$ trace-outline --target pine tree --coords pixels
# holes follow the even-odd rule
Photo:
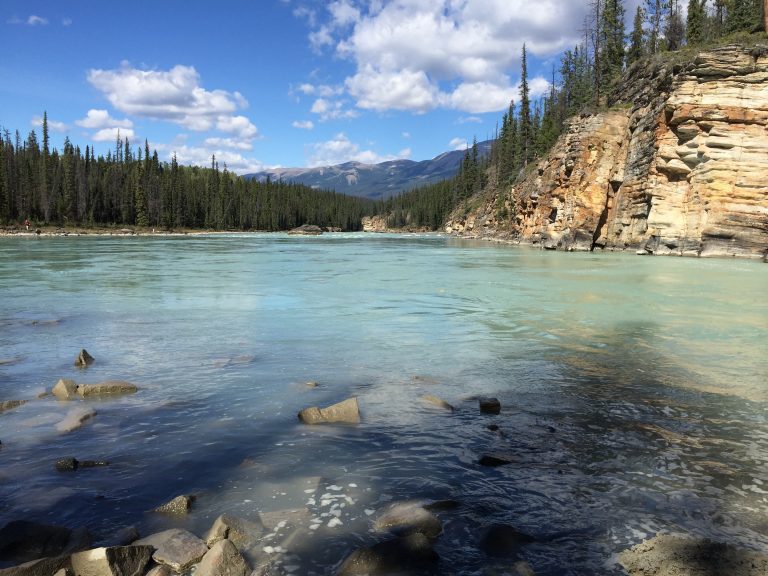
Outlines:
[[[646,8],[645,12],[648,24],[648,40],[647,44],[649,53],[654,54],[658,53],[660,48],[660,43],[659,39],[662,31],[662,25],[664,24],[667,11],[667,2],[660,0],[646,0]]]
[[[689,0],[688,5],[688,10],[686,26],[686,37],[689,45],[697,45],[701,43],[704,38],[706,19],[706,0]]]
[[[141,162],[138,162],[135,177],[135,225],[142,227],[147,227],[149,224],[146,192],[145,185],[145,171]]]
[[[621,75],[624,61],[624,38],[625,34],[624,23],[624,8],[622,0],[605,0],[600,29],[602,53],[600,59],[601,66],[600,77],[600,86],[603,90],[607,88]]]
[[[522,166],[526,166],[533,156],[532,126],[529,88],[527,76],[527,64],[526,45],[523,43],[522,54],[521,73],[520,92],[521,100],[519,116],[519,130],[520,142],[519,147],[521,152]]]
[[[728,32],[750,32],[758,28],[761,11],[760,0],[732,0],[728,13],[726,24]]]
[[[679,6],[679,0],[670,0],[669,6],[669,10],[665,32],[666,46],[667,50],[674,51],[679,49],[682,45],[685,35],[685,25],[683,22]]]
[[[644,56],[644,51],[643,38],[644,34],[643,29],[643,25],[644,15],[642,7],[638,4],[633,23],[633,29],[630,38],[630,46],[627,55],[627,64],[630,65],[639,60]]]

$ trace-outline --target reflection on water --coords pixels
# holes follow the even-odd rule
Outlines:
[[[328,574],[352,548],[376,541],[369,531],[371,512],[396,499],[455,499],[461,506],[439,513],[445,531],[438,544],[443,574],[480,574],[504,561],[486,557],[476,544],[484,526],[509,523],[537,538],[520,553],[539,574],[617,574],[612,554],[661,530],[687,532],[762,549],[768,547],[768,361],[763,344],[768,323],[764,293],[768,267],[756,263],[586,254],[555,254],[426,236],[338,235],[310,238],[258,235],[175,238],[62,238],[2,239],[0,250],[0,400],[33,398],[64,376],[87,382],[121,378],[141,385],[138,395],[94,403],[98,415],[74,433],[60,435],[54,427],[69,408],[47,396],[0,415],[0,524],[19,517],[88,528],[99,538],[132,523],[145,533],[168,526],[168,519],[144,512],[182,492],[200,495],[190,518],[174,521],[202,534],[220,512],[254,518],[258,512],[306,506],[311,517],[301,557],[291,559],[306,573]],[[359,396],[364,422],[358,427],[301,427],[295,414],[305,406],[329,404],[351,395]],[[111,466],[64,475],[53,470],[56,458],[109,460]],[[504,408],[500,416],[478,415],[476,395],[498,396]],[[493,451],[513,455],[515,463],[495,469],[478,466],[479,456]],[[71,366],[82,346],[98,359],[86,372]],[[452,414],[420,400],[426,394],[438,395],[458,408]],[[303,386],[308,379],[321,383],[315,390]]]

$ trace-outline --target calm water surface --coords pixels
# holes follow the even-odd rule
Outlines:
[[[63,376],[85,382],[124,378],[142,387],[134,396],[95,402],[97,416],[77,431],[61,435],[55,427],[71,407],[46,397],[0,415],[0,524],[22,518],[74,526],[87,525],[98,540],[129,524],[146,534],[174,523],[200,533],[223,511],[254,519],[259,512],[307,506],[311,517],[303,554],[285,561],[296,574],[329,574],[352,549],[381,539],[369,531],[371,514],[391,501],[416,498],[456,500],[460,507],[439,513],[446,529],[438,543],[441,574],[486,574],[512,560],[488,558],[477,546],[482,530],[493,523],[511,524],[538,539],[519,553],[540,575],[619,574],[613,554],[659,531],[692,533],[768,551],[768,304],[768,266],[754,262],[554,253],[452,240],[437,236],[335,235],[307,238],[267,234],[173,238],[8,238],[0,240],[0,400],[33,399]],[[303,427],[295,417],[300,408],[337,402],[352,395],[359,399],[364,422],[358,426]],[[199,500],[188,519],[175,521],[145,512],[180,493],[196,493]],[[110,467],[65,474],[55,472],[54,461],[66,457],[110,460]],[[512,454],[517,463],[498,468],[481,468],[477,459],[490,451]],[[504,407],[500,416],[479,415],[476,396],[497,396]],[[85,372],[71,366],[83,346],[98,360]],[[437,395],[457,407],[451,414],[423,402],[423,394]],[[503,434],[487,430],[496,423]]]

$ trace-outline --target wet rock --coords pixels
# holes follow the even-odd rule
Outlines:
[[[492,414],[496,415],[500,413],[501,409],[500,401],[496,398],[487,397],[479,398],[479,404],[480,412],[486,414]]]
[[[423,503],[423,508],[431,512],[438,512],[451,510],[455,510],[461,506],[460,502],[450,499],[445,500],[431,501]]]
[[[423,502],[414,501],[397,503],[389,506],[374,522],[374,529],[381,532],[388,532],[400,536],[404,536],[416,533],[420,533],[430,539],[434,539],[442,533],[442,522],[433,514],[425,508]]]
[[[71,570],[70,557],[66,555],[64,556],[50,557],[34,560],[12,567],[4,569],[0,569],[0,576],[50,576],[53,574],[57,576],[61,574],[67,576],[71,576]]]
[[[293,235],[320,235],[324,232],[319,226],[307,224],[302,225],[289,231],[288,234]]]
[[[704,539],[666,535],[658,535],[618,554],[619,562],[630,576],[700,576],[717,575],[740,576],[755,576],[768,574],[768,555],[728,544],[716,542]]]
[[[60,400],[71,400],[77,398],[77,385],[75,381],[71,379],[60,379],[52,390],[53,395]]]
[[[139,532],[135,526],[127,526],[115,532],[112,536],[101,542],[101,546],[108,547],[125,546],[134,542],[141,537]]]
[[[88,468],[108,466],[110,462],[104,461],[86,460],[80,461],[75,458],[65,458],[56,461],[55,466],[56,470],[61,472],[74,471],[80,468]]]
[[[428,394],[421,397],[426,402],[443,409],[450,411],[454,411],[454,407],[452,405],[438,397],[433,395]]]
[[[47,556],[55,556],[61,554],[68,544],[71,534],[71,530],[67,528],[58,526],[41,524],[34,522],[21,520],[9,522],[0,531],[0,561],[25,562]]]
[[[85,349],[81,349],[79,354],[75,361],[74,365],[79,368],[85,368],[94,362],[95,360]]]
[[[302,410],[298,415],[299,420],[306,424],[337,423],[352,423],[356,424],[360,422],[359,408],[356,396],[325,408],[312,407]]]
[[[183,515],[187,514],[196,498],[194,495],[179,495],[168,502],[152,510],[154,512],[178,515]]]
[[[483,455],[478,462],[481,466],[494,467],[502,466],[514,463],[519,461],[515,456],[507,453],[496,452]]]
[[[120,547],[98,548],[77,553],[71,555],[71,565],[76,576],[118,576],[143,574],[152,557],[153,547],[146,545]]]
[[[0,402],[0,413],[16,408],[27,403],[27,400],[10,400],[6,401]]]
[[[133,546],[151,546],[156,549],[151,558],[159,564],[165,565],[175,572],[181,572],[200,561],[209,549],[204,542],[192,533],[182,529],[170,529],[141,539],[133,543]]]
[[[72,529],[69,539],[63,551],[63,554],[69,554],[89,549],[92,545],[92,537],[86,526],[81,526]]]
[[[195,571],[195,576],[248,576],[251,571],[243,557],[231,541],[224,539],[214,544],[205,555]]]
[[[304,386],[309,389],[314,389],[319,387],[319,383],[315,381],[308,381],[304,383]]]
[[[80,407],[70,410],[65,418],[55,425],[59,432],[70,432],[79,428],[87,421],[95,416],[96,412],[94,409],[86,407]]]
[[[111,380],[95,384],[82,384],[77,386],[77,394],[83,398],[88,397],[112,395],[122,395],[135,393],[139,388],[135,385],[128,382],[116,380]]]
[[[237,517],[227,514],[222,514],[217,518],[205,537],[206,543],[210,546],[224,539],[228,539],[241,551],[245,550],[255,545],[265,532],[265,527],[260,522],[256,522]]]
[[[511,525],[497,524],[486,529],[480,540],[480,549],[490,556],[499,557],[509,557],[516,556],[522,547],[535,542],[535,538],[518,530]]]
[[[285,527],[293,527],[307,524],[311,521],[313,516],[309,509],[305,508],[299,508],[295,509],[290,509],[271,512],[259,512],[259,520],[266,530],[274,530]]]
[[[352,553],[343,563],[339,569],[338,576],[360,576],[367,575],[372,576],[393,574],[431,574],[436,570],[439,559],[428,538],[419,532],[405,537],[379,543],[371,547],[359,549]]]

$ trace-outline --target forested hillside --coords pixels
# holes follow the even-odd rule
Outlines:
[[[17,130],[13,141],[7,129],[0,140],[0,223],[11,224],[30,219],[34,225],[131,225],[164,229],[182,228],[256,230],[272,231],[289,229],[307,223],[350,230],[360,230],[362,217],[375,211],[374,202],[327,191],[318,191],[299,185],[247,180],[219,167],[214,157],[209,168],[179,165],[174,157],[170,162],[160,162],[156,151],[151,153],[147,144],[134,150],[128,141],[117,138],[114,149],[105,156],[94,156],[94,150],[87,145],[84,152],[67,139],[61,152],[49,146],[47,119],[44,115],[41,142],[33,129],[24,141]]]

